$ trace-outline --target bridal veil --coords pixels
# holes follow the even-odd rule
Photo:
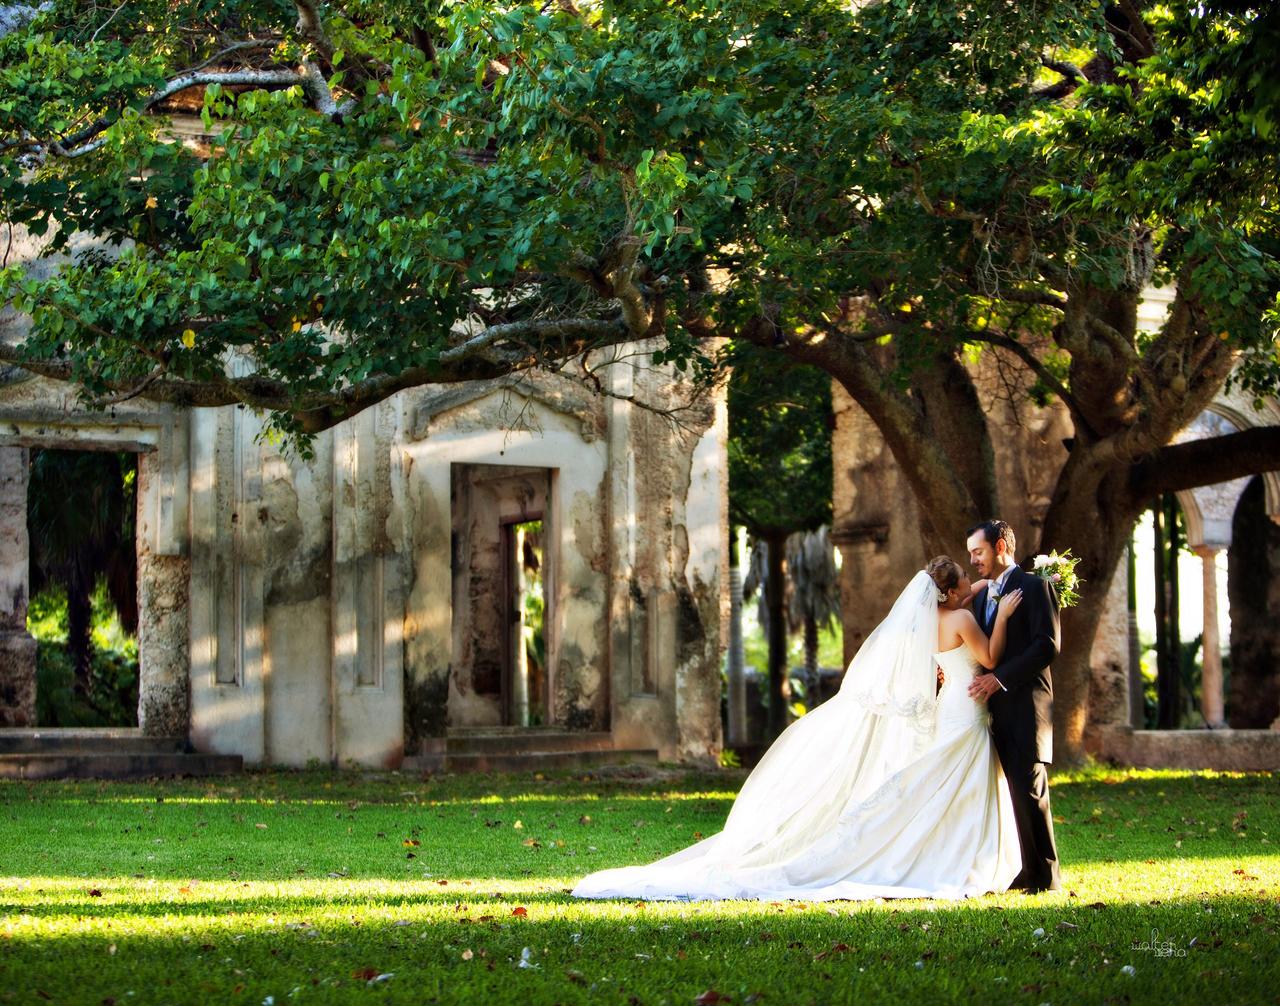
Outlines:
[[[659,898],[694,867],[700,870],[767,866],[787,860],[834,826],[844,809],[875,791],[885,779],[917,758],[932,742],[936,680],[933,655],[937,646],[938,616],[936,586],[923,570],[908,583],[885,618],[867,638],[850,663],[836,695],[786,728],[746,780],[720,833],[652,864],[599,872],[584,879],[572,893],[582,897],[599,896],[624,874],[630,889],[638,883]]]

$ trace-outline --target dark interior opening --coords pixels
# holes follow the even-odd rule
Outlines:
[[[29,581],[28,631],[37,639],[37,725],[67,727],[137,726],[139,691],[136,519],[137,454],[130,452],[44,449],[30,450],[28,499]]]

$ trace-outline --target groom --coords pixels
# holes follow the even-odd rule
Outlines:
[[[991,633],[999,597],[1020,588],[1023,601],[1009,618],[1004,656],[993,672],[976,675],[968,690],[976,700],[989,702],[995,746],[1010,787],[1013,809],[1024,865],[1010,886],[1033,892],[1061,890],[1046,769],[1052,760],[1052,687],[1050,664],[1060,650],[1060,629],[1056,605],[1045,580],[1018,567],[1015,560],[1015,535],[1009,524],[997,518],[980,523],[968,531],[966,546],[978,576],[990,582],[974,599],[973,612],[984,632]]]

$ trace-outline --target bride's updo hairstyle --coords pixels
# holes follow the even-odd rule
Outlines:
[[[931,559],[925,570],[932,579],[938,590],[939,604],[946,600],[947,592],[957,587],[964,574],[962,567],[954,560],[943,554]]]

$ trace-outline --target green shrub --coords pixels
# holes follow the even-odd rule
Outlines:
[[[42,641],[37,652],[37,721],[41,726],[72,727],[137,726],[138,684],[138,664],[136,655],[109,650],[95,650],[92,659],[87,696],[76,688],[73,664],[65,643]]]
[[[59,586],[50,587],[31,599],[28,610],[28,629],[40,644],[37,653],[37,723],[42,726],[73,727],[135,726],[137,721],[139,663],[136,638],[122,631],[104,582],[100,581],[92,599],[92,632],[93,650],[87,694],[76,688],[73,663],[67,647],[67,603],[65,591]]]

